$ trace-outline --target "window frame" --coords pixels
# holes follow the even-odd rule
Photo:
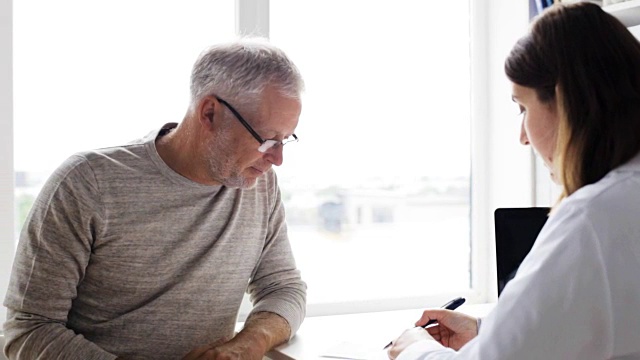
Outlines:
[[[14,177],[13,154],[13,44],[12,35],[13,31],[13,12],[11,0],[0,0],[0,160],[0,207],[0,300],[4,302],[15,251],[14,240]],[[4,320],[6,316],[6,307],[0,306],[0,319]]]

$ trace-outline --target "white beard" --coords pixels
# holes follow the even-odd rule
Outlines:
[[[212,142],[207,145],[208,153],[209,172],[214,179],[229,188],[239,188],[248,189],[254,187],[257,181],[248,179],[240,174],[235,167],[233,160],[233,153],[230,151],[233,147],[230,138],[223,133],[220,133],[216,142]]]

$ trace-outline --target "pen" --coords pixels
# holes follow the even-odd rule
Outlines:
[[[449,310],[454,310],[460,306],[466,301],[465,298],[459,297],[448,302],[441,307],[441,308]],[[437,322],[437,320],[435,319],[430,319],[426,324],[422,326],[424,328]],[[389,342],[383,349],[387,349],[388,347],[392,345],[393,342]]]

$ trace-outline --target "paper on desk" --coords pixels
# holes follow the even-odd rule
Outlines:
[[[386,350],[375,349],[361,345],[343,341],[333,346],[324,352],[321,356],[322,358],[352,360],[389,360]]]

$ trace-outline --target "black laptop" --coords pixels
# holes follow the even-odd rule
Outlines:
[[[494,211],[495,231],[498,295],[499,296],[507,283],[514,277],[521,263],[524,259],[531,249],[540,231],[547,220],[550,208],[546,207],[531,207],[529,208],[499,208]]]

